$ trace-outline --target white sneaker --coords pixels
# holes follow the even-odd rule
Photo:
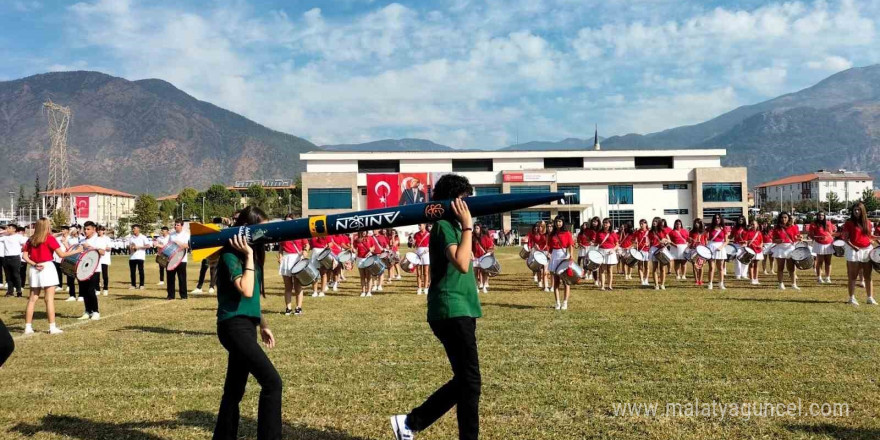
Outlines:
[[[822,277],[818,277],[818,283],[820,284],[824,284],[825,282],[823,278]]]
[[[139,290],[145,290],[145,286],[141,286],[140,285]]]
[[[565,301],[562,303],[561,310],[567,310],[568,308],[567,301]]]
[[[752,285],[757,285],[759,284],[757,279],[752,279],[751,282]]]
[[[708,290],[713,290],[714,288],[713,283],[710,282],[708,285]]]
[[[786,288],[784,284],[785,283],[779,283],[779,287],[778,285],[779,290],[786,290]]]
[[[552,290],[548,287],[543,290],[546,292],[551,292]]]
[[[136,287],[135,286],[131,286],[127,289],[130,290],[136,290]]]
[[[361,292],[360,297],[364,297],[366,296],[366,292]]]
[[[555,305],[555,310],[559,310],[561,309],[561,305],[558,301]]]
[[[665,285],[661,285],[660,288],[662,290],[666,290],[666,289]]]
[[[488,293],[488,290],[486,286],[485,285],[482,289],[482,293]]]
[[[83,315],[76,319],[81,320],[86,320],[90,319],[90,315],[88,313],[84,313]]]
[[[81,296],[77,298],[77,301],[80,302],[84,302],[84,298]]]
[[[165,285],[165,282],[163,281],[161,281],[156,284],[159,286]]]
[[[316,291],[310,296],[314,297],[318,297],[319,295],[317,291]]]
[[[721,283],[719,283],[719,289],[722,290],[726,290],[726,288],[723,282]]]
[[[26,326],[24,332],[25,335],[33,334],[34,332],[33,328],[30,326]]]
[[[538,279],[536,275],[533,278],[534,282],[536,282],[537,284],[538,280]],[[4,287],[5,289],[5,286]]]
[[[62,334],[63,332],[64,331],[56,327],[50,327],[49,332],[49,334]]]
[[[660,286],[659,284],[655,284],[654,288],[656,289],[654,290],[660,290]]]
[[[687,280],[687,279],[686,275],[683,275],[681,279],[683,280]]]
[[[103,292],[103,296],[108,296],[109,293],[108,290],[104,290]]]
[[[866,284],[863,280],[860,284],[860,287],[864,287],[862,288],[866,287]]]
[[[854,297],[850,297],[848,301],[847,300],[847,304],[850,304],[854,306],[858,306],[859,304]]]
[[[795,284],[792,284],[791,287],[793,289],[798,291],[802,290]]]
[[[400,275],[397,275],[395,279],[397,280],[401,280],[402,279]]]
[[[210,294],[214,294],[215,290],[213,287],[210,287],[208,293]]]
[[[370,297],[373,295],[369,292],[367,292],[366,295],[366,297]]]
[[[383,286],[381,285],[378,286],[378,291],[383,291]]]
[[[831,284],[832,282],[831,278],[829,275],[826,279],[826,283],[827,283]]]
[[[414,440],[414,433],[406,425],[406,415],[397,415],[391,417],[390,420],[392,429],[395,436],[395,440]]]
[[[334,283],[332,287],[332,291],[335,292],[337,292],[338,291],[336,283]]]
[[[325,292],[321,291],[318,295],[320,297],[325,297]]]
[[[94,321],[100,320],[100,314],[97,312],[96,312],[91,315],[90,320],[96,320]]]
[[[874,299],[873,297],[868,297],[867,302],[867,304],[872,305],[877,305],[877,303]]]
[[[422,290],[423,289],[419,288],[417,290],[417,295],[422,295]]]
[[[76,298],[71,296],[72,297],[68,297],[65,301],[67,302],[76,301]]]
[[[200,294],[204,292],[200,289],[200,288],[196,288],[189,293],[194,294]]]

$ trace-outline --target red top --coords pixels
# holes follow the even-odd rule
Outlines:
[[[310,239],[310,245],[312,249],[321,248],[325,248],[329,240],[327,237],[315,237]]]
[[[397,252],[398,252],[399,248],[399,238],[394,238],[393,236],[390,240],[391,244],[391,247],[392,251]]]
[[[430,233],[426,231],[419,231],[414,234],[414,246],[418,248],[429,247]]]
[[[593,242],[596,232],[588,229],[589,230],[583,230],[579,232],[577,236],[577,240],[578,244],[582,247],[586,247],[590,246]]]
[[[546,235],[529,233],[528,237],[528,241],[530,248],[536,250],[547,250],[547,239]]]
[[[876,236],[880,236],[880,225],[879,225],[875,227],[874,231],[874,235]]]
[[[634,234],[624,234],[621,239],[621,247],[626,248],[633,246]]]
[[[730,241],[740,244],[742,243],[743,235],[744,232],[747,231],[747,228],[743,228],[738,226],[734,226],[730,232]]]
[[[601,231],[596,234],[597,244],[601,249],[613,249],[618,245],[619,241],[619,237],[616,233],[612,231],[608,232]]]
[[[707,231],[708,241],[719,242],[724,242],[726,238],[730,233],[730,229],[727,227],[722,227],[720,230],[718,229]]]
[[[298,240],[286,241],[280,243],[280,248],[283,253],[290,254],[302,254],[307,243],[307,240],[303,239],[296,239]]]
[[[849,242],[859,248],[867,248],[871,246],[871,236],[867,233],[863,231],[852,221],[848,220],[843,227],[843,234]]]
[[[634,244],[636,249],[643,251],[648,251],[650,248],[650,241],[648,237],[649,230],[642,230],[640,229],[635,231],[632,235],[633,235],[632,240]]]
[[[649,230],[648,234],[648,238],[650,242],[651,247],[657,247],[661,246],[661,241],[667,238],[667,234],[662,228],[660,232],[654,232],[653,230]]]
[[[333,254],[337,255],[343,251],[345,247],[350,244],[349,239],[344,235],[335,235],[328,237],[328,244]]]
[[[774,240],[781,240],[782,243],[787,243],[789,244],[799,240],[800,231],[796,225],[791,225],[784,228],[774,227],[772,231],[772,236]]]
[[[677,230],[672,230],[668,233],[668,237],[673,244],[678,245],[687,244],[688,232],[686,229],[682,228]]]
[[[38,246],[32,248],[30,240],[27,241],[23,247],[23,252],[27,252],[30,259],[37,264],[49,262],[53,262],[53,257],[54,251],[60,247],[55,237],[51,235],[47,235],[45,242]]]
[[[772,236],[773,238],[772,230],[771,230],[767,232],[762,232],[762,241],[765,243],[772,243],[773,239]]]
[[[565,231],[555,234],[554,234],[549,237],[549,244],[550,248],[554,250],[563,249],[567,249],[571,247],[574,243],[573,238],[571,232]]]
[[[671,227],[665,226],[667,227],[663,227],[663,231],[668,237],[669,233],[673,230]]]
[[[807,235],[812,238],[816,242],[825,245],[832,243],[834,239],[832,235],[837,229],[832,225],[830,221],[826,221],[825,226],[818,226],[814,223],[810,223],[807,227]]]
[[[761,252],[763,248],[763,235],[760,231],[756,230],[742,230],[741,235],[742,243],[746,245],[757,253]]]
[[[475,258],[480,258],[494,249],[494,244],[492,238],[487,234],[482,234],[478,240],[475,236],[472,245],[472,250]]]
[[[370,241],[367,236],[363,238],[359,238],[355,239],[354,245],[356,250],[357,258],[365,258],[370,255],[371,251],[370,246]]]
[[[695,247],[701,245],[707,245],[707,237],[705,233],[699,233],[692,230],[689,234],[689,238],[691,241],[691,247]]]

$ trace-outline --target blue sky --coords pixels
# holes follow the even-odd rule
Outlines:
[[[87,0],[79,2],[27,0],[1,0],[0,11],[0,81],[48,71],[95,70],[130,79],[161,78],[192,95],[244,115],[272,128],[307,138],[317,144],[361,142],[385,138],[418,137],[453,146],[492,147],[527,141],[591,136],[596,122],[602,135],[651,132],[705,120],[732,109],[807,87],[839,70],[880,63],[880,0],[838,0],[785,2],[660,0],[586,0],[289,1]]]

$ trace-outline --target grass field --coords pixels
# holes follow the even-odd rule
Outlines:
[[[509,249],[500,252],[505,274],[491,281],[490,293],[481,296],[485,316],[477,325],[484,386],[480,407],[483,439],[710,439],[775,438],[880,439],[880,388],[878,384],[880,308],[866,305],[847,307],[842,259],[835,259],[835,284],[818,286],[805,272],[801,292],[776,290],[768,278],[760,288],[729,280],[727,291],[696,289],[690,281],[659,292],[620,282],[613,293],[577,286],[567,312],[552,310],[552,294],[538,292],[522,261]],[[0,316],[16,337],[16,351],[0,373],[0,439],[123,439],[142,440],[210,438],[222,390],[227,355],[215,337],[215,297],[193,294],[188,301],[166,301],[164,290],[157,289],[157,266],[149,260],[146,291],[127,291],[128,268],[125,257],[113,259],[110,297],[100,297],[102,321],[81,323],[82,302],[56,302],[63,335],[48,335],[43,303],[39,303],[34,336],[22,337],[25,300],[0,297]],[[263,307],[279,343],[269,354],[284,380],[285,439],[391,439],[387,416],[407,412],[451,376],[446,359],[425,321],[424,296],[417,296],[411,275],[371,298],[359,298],[354,276],[336,293],[323,298],[306,297],[303,317],[283,316],[282,284],[272,257],[267,280],[270,295]],[[665,404],[698,402],[801,404],[802,415],[775,417],[665,416]],[[258,386],[252,378],[242,406],[242,438],[254,438]],[[615,403],[659,403],[658,416],[614,416]],[[447,415],[418,439],[456,438],[454,414]],[[810,403],[847,403],[849,416],[827,417],[809,415]],[[190,290],[194,287],[198,266],[189,268]]]

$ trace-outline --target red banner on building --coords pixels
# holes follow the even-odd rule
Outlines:
[[[367,183],[366,187],[367,195],[367,209],[375,209],[398,206],[400,194],[398,174],[395,173],[391,174],[367,174]]]
[[[428,173],[400,173],[399,178],[400,197],[398,205],[406,205],[424,203],[428,201],[427,191],[428,181]]]
[[[89,196],[76,196],[75,201],[76,217],[80,219],[87,218],[89,215]]]

